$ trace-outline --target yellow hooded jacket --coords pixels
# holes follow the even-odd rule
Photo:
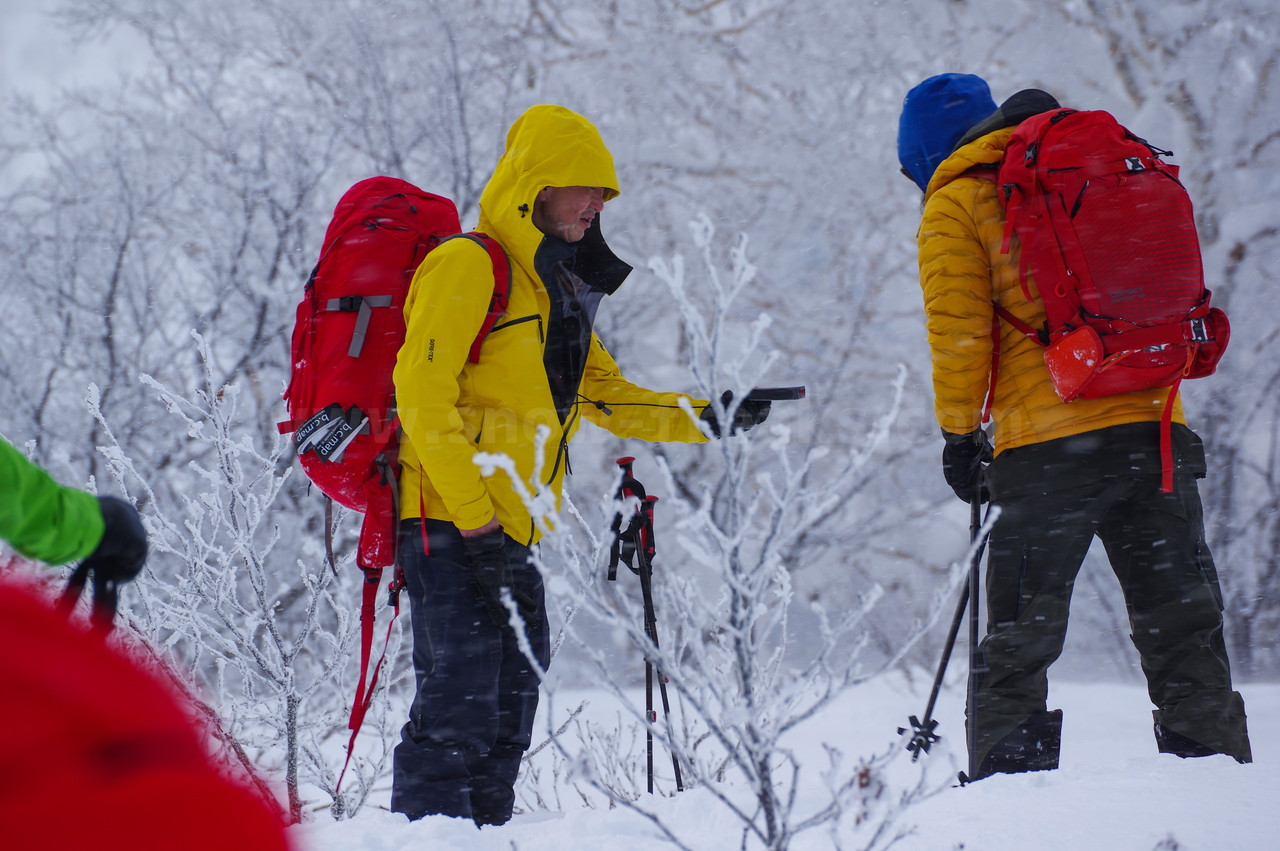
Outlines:
[[[545,237],[531,222],[535,198],[544,187],[602,186],[606,202],[619,194],[613,159],[593,124],[564,107],[541,105],[528,109],[509,129],[505,150],[480,199],[479,229],[502,244],[511,262],[511,292],[508,310],[484,341],[477,364],[468,362],[468,353],[487,311],[493,290],[492,263],[485,249],[468,239],[450,240],[431,252],[415,274],[405,305],[406,336],[394,373],[402,435],[401,517],[443,519],[462,529],[480,528],[495,515],[509,536],[530,544],[540,537],[527,509],[504,472],[485,478],[473,460],[478,451],[511,457],[526,488],[535,474],[558,501],[567,462],[567,443],[578,427],[580,414],[616,435],[658,441],[702,442],[706,439],[679,403],[684,397],[697,411],[708,402],[674,393],[657,393],[627,382],[603,345],[592,333],[578,400],[561,425],[543,360],[552,302],[533,261]],[[538,428],[549,430],[541,458],[535,457]]]
[[[992,304],[998,304],[1032,328],[1044,327],[1045,317],[1041,301],[1024,297],[1019,282],[1019,252],[1016,237],[1009,255],[1000,254],[1005,215],[993,180],[965,173],[973,167],[998,164],[1014,128],[1005,128],[977,138],[951,154],[937,169],[928,185],[918,240],[920,274],[933,367],[936,420],[945,431],[962,435],[979,427],[992,369]],[[999,366],[992,407],[995,452],[1121,424],[1159,420],[1169,392],[1167,388],[1063,403],[1056,393],[1043,359],[1043,348],[1003,320],[999,324]],[[1179,400],[1175,400],[1172,421],[1185,424]],[[1036,296],[1035,281],[1029,281],[1030,291]]]

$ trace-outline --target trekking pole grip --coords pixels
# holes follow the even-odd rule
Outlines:
[[[654,526],[654,510],[659,497],[652,495],[647,495],[643,509],[645,513],[645,522],[640,531],[641,537],[641,543],[647,556],[651,558],[656,552],[656,544]]]

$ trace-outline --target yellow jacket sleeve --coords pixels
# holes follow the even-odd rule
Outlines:
[[[687,399],[695,414],[707,405],[708,401],[677,393],[660,393],[635,385],[624,378],[612,357],[597,337],[593,335],[582,382],[582,394],[587,397],[582,406],[586,419],[618,436],[655,441],[699,443],[707,440],[694,421],[679,404],[681,399]]]
[[[932,196],[925,208],[918,237],[920,266],[928,341],[932,352],[935,412],[939,425],[948,432],[965,433],[979,427],[992,365],[992,303],[991,270],[987,252],[971,214],[955,196],[968,192],[995,191],[989,182],[970,179],[958,181]]]
[[[477,465],[473,464],[475,431],[480,412],[469,412],[458,406],[463,393],[463,372],[473,340],[481,327],[492,295],[493,267],[486,250],[468,240],[455,239],[432,251],[416,272],[405,304],[406,336],[393,373],[403,437],[423,470],[429,471],[430,478],[455,523],[462,529],[483,526],[495,513]]]

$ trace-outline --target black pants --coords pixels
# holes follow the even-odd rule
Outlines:
[[[1047,671],[1063,650],[1073,584],[1094,535],[1101,540],[1124,593],[1133,642],[1138,650],[1152,700],[1159,742],[1186,739],[1207,753],[1224,753],[1249,762],[1250,752],[1242,699],[1233,689],[1223,635],[1222,600],[1215,566],[1204,538],[1202,509],[1195,480],[1204,474],[1203,450],[1197,437],[1185,427],[1175,426],[1175,482],[1172,494],[1161,493],[1157,424],[1145,423],[1110,428],[1002,452],[987,470],[992,500],[1002,510],[991,534],[986,582],[988,629],[980,647],[979,682],[975,698],[978,777],[988,756],[997,764],[1010,765],[1000,743],[1016,740],[1024,748],[1028,721],[1033,730],[1046,715]],[[1032,743],[1056,754],[1057,742]],[[1175,736],[1160,738],[1161,728]]]
[[[398,553],[405,576],[410,605],[417,692],[393,758],[392,810],[416,819],[433,813],[473,819],[479,824],[502,824],[510,818],[514,800],[513,788],[523,753],[528,749],[538,700],[539,677],[520,650],[512,628],[495,626],[471,581],[459,532],[450,523],[426,520],[430,555],[425,554],[420,520],[401,522]],[[537,602],[537,614],[526,622],[526,633],[535,657],[544,670],[549,662],[548,629],[541,576],[528,561],[529,549],[508,538],[506,547],[516,585]]]

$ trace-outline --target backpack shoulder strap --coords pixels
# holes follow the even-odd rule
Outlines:
[[[972,177],[986,180],[993,183],[997,182],[998,163],[987,163],[972,166],[960,174],[959,177]]]
[[[466,238],[478,244],[488,252],[493,269],[494,287],[486,316],[469,352],[468,361],[472,363],[478,363],[482,344],[487,336],[502,316],[506,313],[509,304],[511,287],[511,270],[509,257],[497,240],[485,233],[475,231],[459,234],[456,238]]]
[[[1038,330],[1018,318],[1005,308],[998,304],[993,304],[994,313],[1031,340],[1042,347],[1046,347],[1049,343],[1047,329]]]

